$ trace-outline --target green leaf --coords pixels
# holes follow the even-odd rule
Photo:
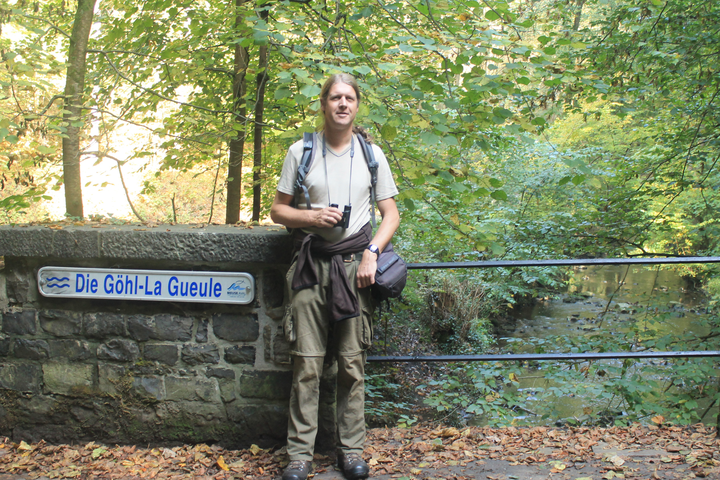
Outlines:
[[[293,95],[291,91],[288,89],[282,88],[278,88],[274,93],[274,98],[277,100],[281,100],[285,98],[289,98]]]
[[[300,91],[305,97],[309,98],[313,98],[317,96],[321,93],[321,87],[315,84],[310,84],[312,85],[306,85],[301,88]]]
[[[409,211],[415,211],[416,207],[414,202],[413,200],[409,198],[405,198],[404,201],[405,208]]]
[[[493,21],[498,20],[501,18],[496,12],[492,10],[488,10],[485,14],[485,18],[488,20]]]
[[[575,185],[579,185],[579,184],[584,182],[585,178],[585,176],[583,175],[577,175],[572,178],[572,183]]]
[[[47,147],[41,145],[37,147],[38,152],[45,155],[55,153],[56,149],[56,147]]]
[[[383,138],[384,139],[388,141],[392,141],[396,138],[397,134],[397,128],[386,123],[387,124],[383,125],[380,131]]]
[[[508,198],[506,192],[502,190],[496,190],[492,192],[490,196],[494,199],[497,200],[507,200]]]
[[[361,65],[354,68],[355,71],[361,75],[368,75],[368,74],[372,73],[372,69],[369,67],[365,65]]]

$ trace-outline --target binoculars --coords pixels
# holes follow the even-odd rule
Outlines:
[[[351,205],[345,205],[343,211],[341,220],[337,222],[334,226],[336,228],[340,228],[347,229],[349,226],[351,209]],[[330,204],[330,207],[339,208],[338,204]]]

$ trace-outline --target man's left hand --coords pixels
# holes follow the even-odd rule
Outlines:
[[[366,249],[363,253],[362,259],[358,268],[357,277],[357,282],[358,288],[365,288],[375,283],[375,275],[377,268],[377,255]]]

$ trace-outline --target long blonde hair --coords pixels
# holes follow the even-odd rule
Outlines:
[[[335,84],[342,83],[346,84],[352,87],[355,91],[358,103],[359,104],[361,100],[361,92],[358,83],[354,76],[344,73],[339,73],[337,74],[332,74],[325,82],[322,87],[320,95],[321,102],[325,102],[329,95],[330,90]],[[362,127],[357,125],[353,125],[353,132],[362,135],[367,142],[371,143],[372,139],[367,131]],[[324,129],[324,124],[320,129]],[[323,118],[323,124],[324,122],[324,116]]]

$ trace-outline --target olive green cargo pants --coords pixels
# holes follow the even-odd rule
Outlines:
[[[345,255],[345,267],[352,289],[360,301],[361,316],[336,322],[331,320],[326,304],[328,294],[330,259],[314,258],[319,285],[294,292],[289,287],[294,274],[296,262],[293,263],[287,275],[287,287],[291,301],[283,323],[286,338],[291,344],[294,371],[289,410],[287,451],[291,460],[312,460],[318,427],[318,414],[320,382],[326,353],[334,356],[338,363],[337,386],[337,419],[336,448],[346,453],[362,453],[366,435],[364,411],[364,367],[367,350],[370,346],[372,338],[372,301],[369,288],[358,289],[355,280],[361,253],[351,257]]]

